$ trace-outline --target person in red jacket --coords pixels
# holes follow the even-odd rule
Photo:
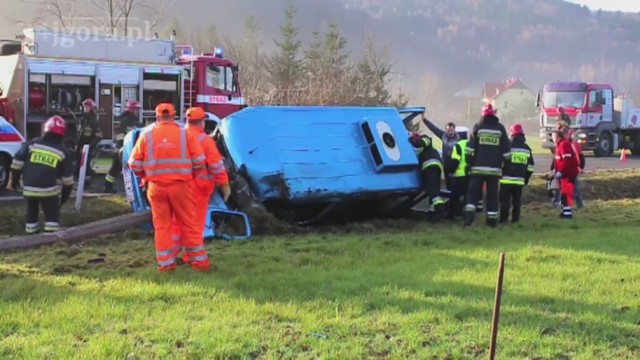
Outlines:
[[[564,219],[572,219],[572,209],[574,186],[575,180],[579,174],[580,170],[579,160],[570,141],[565,136],[563,131],[559,130],[553,133],[553,140],[556,144],[556,148],[554,165],[555,171],[555,177],[560,180],[560,186],[562,209],[560,217]]]
[[[579,164],[580,170],[579,175],[576,179],[574,185],[574,200],[578,208],[584,208],[580,187],[580,183],[579,179],[583,172],[585,167],[585,162],[586,160],[581,148],[581,146],[574,137],[573,131],[569,131],[568,139],[571,143],[576,154]]]

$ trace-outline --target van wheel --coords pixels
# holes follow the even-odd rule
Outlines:
[[[10,176],[10,171],[11,159],[9,156],[5,155],[0,155],[0,192],[5,190],[9,182]]]

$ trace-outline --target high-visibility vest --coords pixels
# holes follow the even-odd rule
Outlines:
[[[195,180],[203,185],[211,185],[213,190],[213,185],[221,186],[229,183],[228,176],[223,161],[222,157],[213,139],[205,133],[203,129],[187,125],[187,130],[193,134],[202,148],[205,156],[205,167],[195,172]]]
[[[174,122],[159,122],[147,131],[143,131],[135,146],[128,162],[131,169],[136,175],[143,176],[145,180],[151,182],[158,181],[162,182],[185,181],[193,179],[195,170],[202,168],[205,160],[205,156],[201,147],[194,135]]]
[[[453,177],[462,177],[466,176],[466,169],[467,165],[466,160],[466,149],[468,141],[467,139],[462,139],[457,142],[456,146],[454,146],[452,154],[451,159],[460,161],[453,175]],[[460,153],[456,150],[460,147]]]

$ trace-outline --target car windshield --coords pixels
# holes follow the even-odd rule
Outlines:
[[[586,96],[585,92],[547,92],[544,94],[543,103],[545,108],[560,107],[571,107],[580,108],[584,106],[585,102]]]

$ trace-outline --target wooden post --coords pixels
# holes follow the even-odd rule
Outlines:
[[[500,253],[497,281],[495,297],[491,330],[490,351],[489,359],[494,360],[495,358],[499,318],[501,301],[502,290],[504,270],[505,257],[505,253]]]
[[[0,251],[6,251],[20,249],[32,248],[44,245],[60,242],[70,242],[89,241],[101,236],[122,231],[151,222],[151,215],[149,211],[144,211],[105,219],[73,227],[52,233],[44,233],[31,235],[19,236],[6,239],[0,239]]]

